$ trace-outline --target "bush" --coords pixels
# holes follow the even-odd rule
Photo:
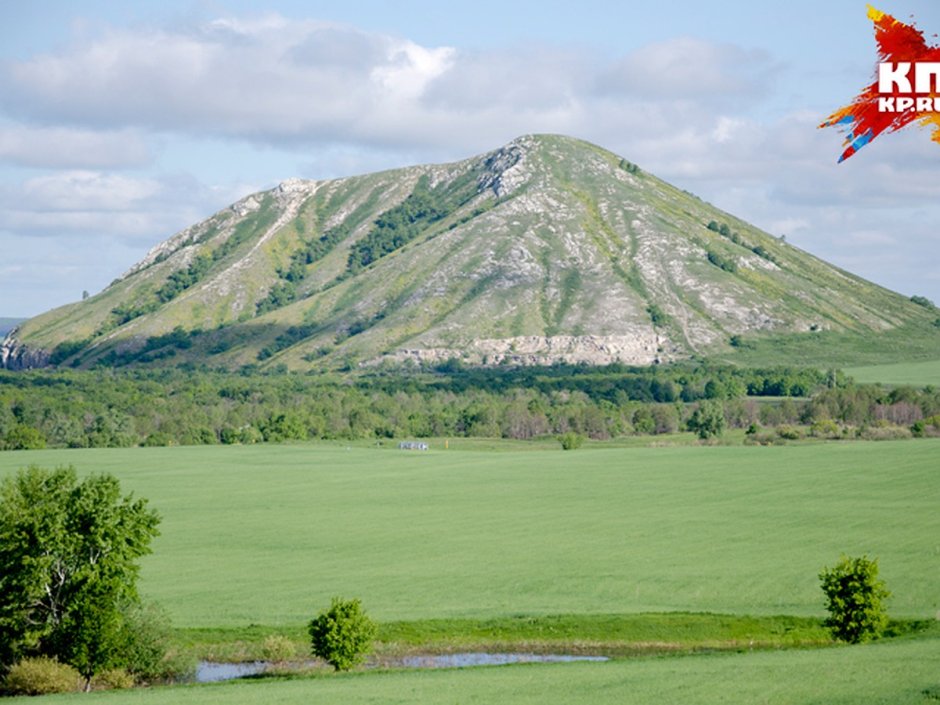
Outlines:
[[[834,568],[825,568],[820,574],[821,586],[827,598],[827,609],[830,615],[825,624],[835,638],[851,643],[859,643],[879,636],[887,625],[887,615],[884,602],[890,595],[883,581],[878,579],[877,559],[870,560],[865,556],[854,558],[844,556]]]
[[[96,674],[92,681],[92,689],[99,690],[120,690],[132,688],[135,684],[135,680],[134,676],[124,669],[118,668],[106,670]]]
[[[841,430],[836,422],[829,419],[821,419],[812,423],[810,430],[810,435],[820,438],[835,439],[841,437]]]
[[[932,437],[940,435],[940,413],[927,418],[915,421],[910,430],[913,436],[918,437]]]
[[[654,304],[650,304],[647,308],[648,313],[654,326],[660,326],[665,325],[668,321],[668,316],[660,307]]]
[[[580,448],[584,442],[584,437],[577,433],[569,431],[561,435],[559,439],[563,450],[570,450]]]
[[[296,654],[296,647],[293,641],[286,637],[281,635],[269,635],[264,640],[262,646],[262,656],[265,661],[274,662],[283,662],[291,660]]]
[[[797,440],[802,437],[802,433],[801,429],[795,426],[785,424],[777,427],[776,432],[782,438],[788,440]]]
[[[149,683],[179,680],[183,678],[194,670],[193,665],[171,655],[170,648],[172,631],[170,620],[165,611],[157,605],[141,605],[133,604],[123,607],[123,628],[121,637],[119,662],[136,680]]]
[[[363,612],[360,600],[356,599],[346,601],[336,597],[332,600],[330,609],[312,620],[308,630],[311,637],[313,654],[325,660],[333,666],[335,670],[348,670],[362,661],[370,649],[377,630],[376,624]]]
[[[737,265],[735,261],[716,252],[712,251],[707,251],[707,258],[710,263],[725,271],[733,273],[737,271]]]
[[[785,445],[787,441],[770,431],[758,431],[753,434],[749,433],[745,435],[744,445],[759,445],[763,446],[778,445]]]
[[[700,403],[691,416],[687,424],[690,431],[696,432],[699,438],[703,439],[719,436],[724,432],[725,422],[723,405],[715,400],[707,400]]]
[[[865,428],[860,431],[859,436],[866,440],[900,440],[907,439],[913,436],[910,428],[895,425],[885,421],[879,421],[874,424]]]
[[[11,667],[4,681],[4,690],[11,695],[41,695],[79,691],[82,687],[82,678],[77,670],[70,666],[60,663],[56,659],[45,657],[23,659]]]

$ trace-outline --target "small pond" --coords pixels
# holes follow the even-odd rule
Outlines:
[[[581,661],[608,661],[607,657],[599,656],[582,656],[547,654],[515,653],[463,653],[439,655],[427,655],[406,657],[401,659],[400,664],[406,667],[415,668],[452,668],[501,665],[519,663],[551,663]]]
[[[553,663],[583,661],[607,661],[608,657],[598,656],[517,653],[491,653],[480,652],[437,655],[409,656],[381,662],[383,667],[398,667],[427,669],[438,668],[457,668],[502,665],[520,663]],[[198,664],[195,677],[196,682],[202,683],[217,682],[261,674],[267,670],[270,664],[264,661],[240,663],[219,663],[202,661]]]
[[[219,663],[202,661],[196,666],[195,681],[199,683],[205,683],[229,680],[260,674],[266,670],[268,663],[263,661],[239,663]]]

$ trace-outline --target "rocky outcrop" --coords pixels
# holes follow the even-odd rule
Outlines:
[[[46,367],[49,366],[50,354],[42,349],[31,348],[18,342],[15,337],[17,330],[13,329],[0,344],[0,369],[6,369],[15,371]]]
[[[519,365],[550,365],[556,363],[603,365],[619,362],[636,365],[647,365],[670,361],[677,357],[678,349],[666,340],[656,335],[642,332],[635,335],[535,336],[523,336],[501,339],[485,339],[473,341],[464,349],[444,348],[404,349],[388,356],[398,361],[408,360],[435,363],[455,358],[474,364],[494,365],[504,363]]]

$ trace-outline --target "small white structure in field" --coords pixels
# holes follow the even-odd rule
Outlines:
[[[404,450],[417,450],[426,451],[430,448],[426,442],[408,441],[401,441],[399,444],[399,449]]]

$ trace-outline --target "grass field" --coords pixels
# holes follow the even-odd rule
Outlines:
[[[550,448],[459,449],[412,452],[336,444],[10,452],[0,453],[0,476],[27,465],[74,464],[80,473],[107,470],[120,478],[124,489],[148,498],[163,516],[162,533],[143,564],[141,592],[167,607],[182,630],[297,631],[335,595],[360,597],[374,618],[407,633],[407,621],[455,623],[571,614],[581,630],[591,616],[604,632],[603,620],[650,612],[707,612],[732,615],[823,617],[817,573],[844,553],[876,555],[893,596],[888,605],[893,617],[935,619],[940,608],[940,439],[755,447],[586,448],[571,453]],[[436,672],[375,672],[347,677],[264,681],[215,686],[95,695],[82,702],[159,703],[366,702],[772,702],[776,703],[927,702],[924,691],[940,693],[940,642],[934,635],[854,648],[620,660],[604,664],[560,664]]]
[[[845,372],[860,383],[879,383],[897,385],[910,385],[920,387],[930,385],[940,385],[940,360],[933,360],[929,361],[891,364],[847,368]]]
[[[270,703],[285,705],[360,705],[382,703],[499,703],[503,705],[558,703],[580,703],[622,705],[709,705],[723,703],[771,703],[775,705],[928,705],[940,699],[940,649],[936,638],[829,649],[623,660],[604,663],[538,664],[456,670],[371,672],[306,679],[257,680],[197,686],[45,697],[41,702],[117,705],[254,705]],[[24,697],[10,702],[28,702]]]
[[[890,365],[903,361],[922,362],[936,360],[940,341],[940,327],[928,324],[908,324],[874,335],[869,332],[825,331],[790,334],[773,334],[746,339],[746,345],[735,349],[734,354],[718,356],[734,364],[758,366],[791,365],[816,367],[820,369]]]
[[[180,627],[222,627],[303,624],[334,595],[359,596],[379,620],[554,614],[600,614],[680,610],[754,614],[822,615],[817,573],[844,553],[879,556],[883,576],[895,594],[891,605],[896,616],[933,617],[940,608],[940,580],[926,567],[940,563],[940,441],[931,440],[780,447],[686,447],[524,452],[451,451],[403,452],[398,450],[305,445],[9,452],[0,454],[0,474],[31,463],[49,466],[72,462],[80,472],[109,471],[120,477],[123,487],[149,499],[163,516],[162,533],[143,565],[142,592],[167,606]]]

